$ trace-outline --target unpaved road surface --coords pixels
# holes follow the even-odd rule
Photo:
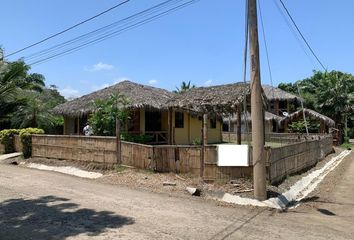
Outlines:
[[[316,191],[297,208],[281,213],[265,208],[221,206],[213,201],[206,201],[196,197],[172,197],[167,194],[161,194],[138,190],[134,190],[119,186],[101,183],[95,180],[88,180],[53,172],[49,172],[8,165],[0,164],[0,240],[15,239],[118,239],[298,239],[354,239],[354,156],[353,151],[334,172],[330,173]]]

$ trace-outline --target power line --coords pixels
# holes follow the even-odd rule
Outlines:
[[[89,39],[98,36],[105,36],[106,34],[113,33],[109,30],[119,27],[123,28],[131,23],[138,21],[140,17],[144,16],[148,16],[153,14],[161,10],[162,10],[170,5],[180,2],[184,0],[170,0],[163,2],[147,9],[134,14],[130,16],[120,20],[114,22],[103,27],[96,29],[85,34],[79,36],[67,41],[58,44],[25,57],[26,60],[30,60],[44,56],[48,55],[53,52],[57,52],[61,49],[67,46],[72,45],[78,42],[84,42]]]
[[[260,1],[258,1],[258,5],[260,17],[262,30],[263,40],[265,46],[266,56],[268,68],[269,74],[271,85],[273,88],[273,80],[271,68],[270,63],[268,49],[266,38],[264,25],[263,20],[263,18],[261,8]],[[272,93],[274,99],[274,92],[272,89]]]
[[[163,16],[192,4],[201,0],[190,0],[190,1],[183,4],[181,4],[173,8],[171,8],[148,19],[143,20],[138,23],[136,23],[128,28],[119,30],[119,31],[114,32],[115,35],[106,36],[106,39],[98,39],[99,41],[94,43],[97,43],[105,40],[108,38],[114,37],[116,35],[120,34],[124,31],[126,31],[130,29],[135,28],[142,25],[152,21]],[[32,66],[39,63],[46,62],[54,58],[55,58],[66,55],[79,50],[85,47],[84,45],[90,44],[92,41],[91,42],[81,45],[75,48],[70,49],[57,55],[46,58],[33,63],[27,64],[28,66]],[[11,78],[17,73],[15,73],[9,78]],[[170,2],[173,0],[169,0],[165,2]],[[179,0],[180,3],[181,0]]]
[[[96,44],[103,41],[123,33],[124,32],[129,30],[140,26],[150,22],[161,17],[170,13],[171,12],[176,11],[187,6],[199,1],[200,0],[191,0],[189,1],[184,3],[160,13],[146,19],[144,19],[136,23],[130,25],[126,27],[104,35],[100,37],[90,41],[86,41],[86,42],[79,45],[53,55],[44,58],[31,63],[28,65],[36,65],[40,63],[45,62],[49,60],[75,52],[84,48],[91,45]]]
[[[292,17],[290,13],[285,5],[282,0],[279,0],[285,11],[290,19],[294,25],[296,29],[307,46],[313,55],[321,66],[325,71],[327,70],[322,63],[309,44],[300,30],[296,23]]]
[[[293,35],[295,39],[301,48],[302,50],[308,58],[313,65],[314,70],[316,68],[316,64],[314,61],[313,57],[310,56],[309,53],[306,48],[303,42],[298,35],[294,28],[290,22],[290,21],[283,11],[282,10],[277,0],[273,0],[273,2],[279,12],[283,18],[289,29]]]
[[[112,10],[129,2],[131,0],[126,0],[109,8],[104,11],[76,24],[72,26],[54,34],[39,41],[23,48],[9,54],[4,57],[8,57],[18,53],[35,46],[40,44],[46,41],[55,37],[71,30],[79,26],[96,18]]]

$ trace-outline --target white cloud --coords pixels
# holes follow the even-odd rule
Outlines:
[[[158,83],[158,80],[152,79],[153,80],[149,80],[148,82],[150,85],[154,85]]]
[[[113,69],[114,67],[113,65],[107,64],[106,63],[98,62],[99,63],[95,64],[88,68],[86,68],[87,71],[96,72],[96,71],[109,70]]]
[[[208,81],[204,82],[204,85],[207,86],[211,86],[213,81],[214,80],[206,80]]]
[[[64,97],[68,99],[80,97],[81,95],[80,91],[72,88],[70,87],[66,87],[64,88],[59,90],[60,94],[64,96]]]

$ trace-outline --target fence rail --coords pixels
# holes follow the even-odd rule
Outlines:
[[[190,173],[196,175],[200,174],[201,168],[202,146],[158,145],[146,145],[121,141],[121,163],[143,169],[150,169],[162,172]],[[113,137],[71,136],[43,135],[34,135],[32,138],[32,153],[33,157],[41,157],[110,164],[117,164],[116,139]],[[268,176],[268,180],[273,183],[280,181],[285,177],[315,165],[318,161],[322,159],[332,151],[332,136],[323,136],[312,140],[297,142],[285,146],[274,148],[265,148],[265,154]],[[204,152],[205,160],[203,174],[204,180],[219,180],[217,179],[229,180],[241,177],[252,177],[252,161],[249,167],[218,167],[217,145],[207,145]]]

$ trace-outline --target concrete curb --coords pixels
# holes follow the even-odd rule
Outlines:
[[[4,154],[0,155],[0,162],[4,160],[9,159],[23,155],[22,154],[22,152],[14,152],[16,153]]]
[[[242,197],[226,193],[221,196],[217,197],[211,197],[212,199],[224,202],[236,204],[241,205],[248,205],[262,207],[268,207],[278,209],[294,208],[298,206],[305,197],[314,190],[327,174],[334,170],[341,162],[352,151],[346,150],[334,157],[321,168],[312,172],[295,183],[289,190],[277,197],[273,198],[263,201],[259,201],[255,199],[247,198],[242,198]]]

